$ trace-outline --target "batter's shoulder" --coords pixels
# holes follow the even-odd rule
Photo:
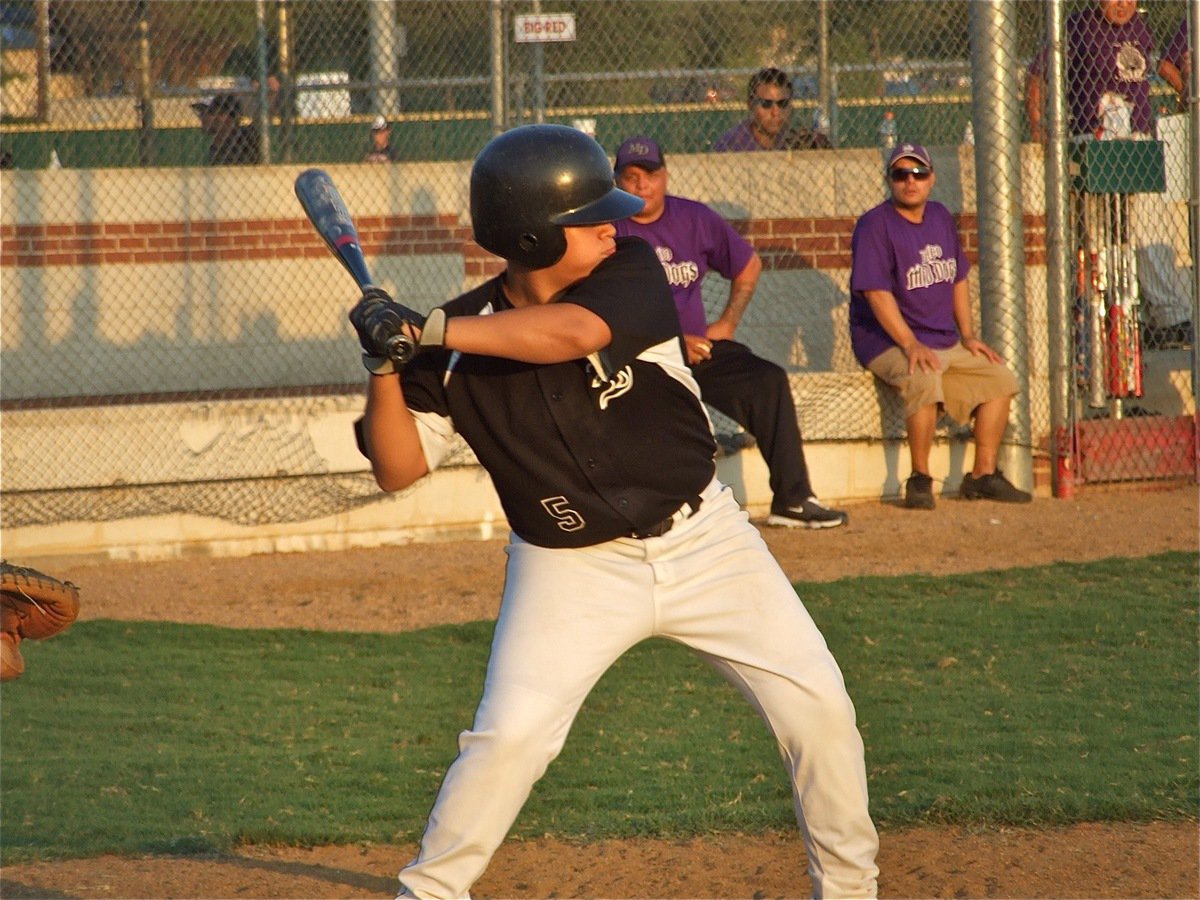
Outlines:
[[[617,268],[647,266],[657,267],[660,265],[655,251],[644,238],[634,235],[616,237],[616,253],[601,265],[610,268]]]
[[[498,290],[500,275],[492,278],[473,289],[464,293],[441,305],[448,316],[456,316],[477,315],[489,304],[502,297],[502,292]]]

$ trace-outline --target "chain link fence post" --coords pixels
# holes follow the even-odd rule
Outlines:
[[[1200,326],[1200,265],[1195,264],[1200,251],[1200,66],[1196,65],[1196,49],[1194,37],[1200,29],[1200,0],[1189,0],[1187,11],[1189,45],[1192,61],[1189,76],[1189,96],[1187,104],[1190,140],[1189,147],[1189,171],[1191,188],[1188,205],[1190,213],[1192,258],[1193,262],[1191,273],[1193,343],[1191,357],[1192,370],[1191,379],[1193,398],[1200,390],[1200,355],[1196,352],[1195,335]],[[1200,481],[1200,402],[1194,412],[1193,442],[1197,451],[1194,456],[1194,477]]]
[[[1045,7],[1045,44],[1050,48],[1047,69],[1047,99],[1048,141],[1044,157],[1044,178],[1046,198],[1047,292],[1050,412],[1051,430],[1052,491],[1056,497],[1067,499],[1073,496],[1078,462],[1071,410],[1073,376],[1071,302],[1071,221],[1067,178],[1067,140],[1064,55],[1062,46],[1063,6],[1054,0],[1047,0]]]
[[[971,66],[973,88],[972,111],[979,238],[979,284],[981,316],[985,340],[1005,358],[1016,374],[1020,388],[1010,413],[1008,438],[1002,450],[1006,471],[1015,484],[1029,491],[1033,485],[1030,422],[1030,368],[1024,272],[1024,240],[1020,153],[1021,120],[1016,77],[1014,16],[1018,13],[1016,5],[998,0],[982,0],[970,4]]]

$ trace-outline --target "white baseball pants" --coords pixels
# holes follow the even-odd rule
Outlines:
[[[754,705],[773,733],[793,784],[794,801],[816,897],[875,897],[878,838],[869,815],[863,746],[842,675],[824,640],[778,564],[727,488],[713,481],[698,513],[660,538],[622,539],[578,550],[540,548],[514,537],[509,545],[506,581],[484,687],[473,727],[459,736],[459,755],[448,770],[429,819],[417,859],[401,871],[402,897],[465,898],[508,832],[534,784],[562,748],[573,720],[593,685],[625,651],[650,636],[683,642],[707,660]]]

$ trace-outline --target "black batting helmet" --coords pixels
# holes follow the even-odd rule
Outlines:
[[[470,179],[470,206],[474,237],[479,245],[498,256],[531,269],[547,268],[557,262],[567,249],[563,226],[594,225],[629,217],[642,209],[644,201],[615,187],[612,167],[603,148],[592,138],[572,127],[546,124],[517,127],[492,139],[475,158]]]

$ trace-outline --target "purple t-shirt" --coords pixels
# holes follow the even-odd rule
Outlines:
[[[1125,25],[1116,25],[1105,19],[1101,10],[1093,6],[1067,15],[1066,26],[1067,86],[1071,133],[1077,135],[1094,135],[1101,123],[1098,113],[1101,96],[1108,92],[1120,94],[1131,107],[1131,125],[1134,132],[1150,133],[1152,129],[1152,109],[1150,101],[1150,82],[1153,41],[1145,20],[1138,13]],[[1029,68],[1030,73],[1044,78],[1048,60],[1048,50],[1044,47],[1034,58]]]
[[[876,319],[863,292],[869,290],[889,290],[896,298],[902,315],[919,341],[934,349],[952,348],[960,339],[953,311],[953,286],[966,278],[970,265],[962,249],[953,217],[943,205],[935,201],[927,202],[922,223],[916,224],[902,217],[889,200],[863,214],[855,225],[852,240],[851,296],[849,314],[851,345],[857,360],[864,366],[895,343]]]
[[[825,134],[815,134],[793,126],[781,129],[776,135],[771,147],[763,147],[755,138],[751,124],[751,120],[747,119],[727,131],[714,140],[711,146],[712,152],[734,152],[826,148],[830,146],[828,138]]]
[[[1162,55],[1162,59],[1172,64],[1178,69],[1182,69],[1183,59],[1189,48],[1187,21],[1186,16],[1180,23]]]
[[[632,235],[643,238],[651,245],[664,269],[673,294],[683,333],[697,335],[706,334],[707,320],[701,289],[705,275],[711,268],[730,281],[739,274],[754,255],[754,249],[716,212],[701,202],[669,195],[665,199],[663,214],[654,222],[643,224],[627,219],[614,222],[618,236]]]
[[[737,125],[727,131],[714,140],[712,147],[713,152],[731,152],[754,151],[768,149],[761,146],[754,137],[749,120],[744,120]]]

